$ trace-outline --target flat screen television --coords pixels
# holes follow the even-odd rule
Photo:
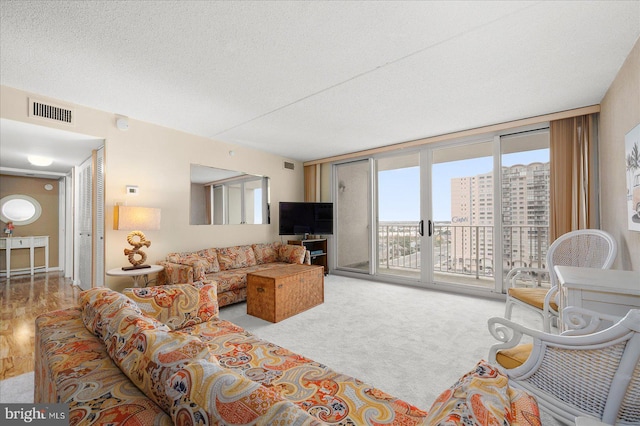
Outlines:
[[[279,235],[333,235],[333,203],[327,202],[279,202]]]

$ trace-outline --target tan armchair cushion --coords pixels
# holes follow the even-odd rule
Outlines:
[[[517,287],[508,289],[508,294],[512,297],[528,304],[536,307],[541,310],[543,309],[544,301],[546,295],[549,289],[541,288],[522,288]],[[551,300],[550,307],[557,311],[558,309],[558,305]]]
[[[496,360],[499,364],[508,369],[516,368],[522,365],[528,358],[532,352],[533,344],[530,343],[526,344],[522,344],[510,349],[504,349],[497,352],[496,356]]]

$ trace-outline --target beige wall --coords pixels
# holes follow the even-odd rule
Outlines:
[[[640,270],[640,233],[628,230],[626,195],[625,134],[640,123],[640,39],[639,39],[601,102],[600,125],[599,133],[601,225],[602,229],[611,233],[618,242],[618,255],[613,267],[617,269]]]
[[[59,266],[59,184],[57,180],[4,175],[0,175],[0,198],[10,195],[19,194],[28,195],[34,198],[41,205],[42,211],[40,218],[32,224],[15,226],[13,236],[49,236],[49,268],[55,268]],[[11,250],[11,269],[29,268],[29,250]],[[34,254],[34,265],[39,266],[44,265],[44,248],[36,248]],[[6,260],[3,251],[0,260],[0,269],[6,269]],[[0,231],[4,230],[6,223],[0,220]],[[47,190],[43,187],[47,184],[52,184],[53,190]]]
[[[116,202],[125,202],[130,206],[159,207],[162,211],[161,230],[144,232],[153,245],[147,250],[148,263],[156,263],[170,252],[200,249],[208,247],[255,243],[279,240],[277,208],[279,201],[303,201],[303,164],[294,161],[295,171],[282,168],[284,158],[256,150],[229,144],[144,122],[130,118],[128,131],[118,130],[115,125],[117,115],[76,105],[76,126],[72,129],[63,124],[45,122],[27,117],[28,93],[1,85],[0,90],[0,117],[8,119],[39,124],[105,139],[105,207],[106,211],[105,266],[107,270],[125,265],[127,261],[124,253],[127,231],[113,231],[113,207]],[[271,225],[189,226],[190,163],[235,170],[271,177]],[[131,281],[107,277],[105,282],[110,287],[119,289],[129,285]],[[139,195],[125,195],[125,185],[138,185]],[[70,104],[62,100],[55,100],[51,102]],[[235,152],[234,156],[229,155],[230,150]]]

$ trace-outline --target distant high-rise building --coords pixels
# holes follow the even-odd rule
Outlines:
[[[543,266],[548,241],[549,207],[549,162],[524,165],[516,165],[502,168],[502,184],[503,258],[507,269],[516,266]],[[493,244],[494,210],[493,177],[492,172],[475,176],[451,178],[451,205],[453,233],[451,237],[454,250],[450,260],[455,269],[469,272],[494,267],[493,262],[494,257]]]

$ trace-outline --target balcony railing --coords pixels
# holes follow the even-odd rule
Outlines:
[[[435,272],[487,277],[493,277],[495,268],[493,240],[494,226],[482,226],[454,225],[448,224],[435,224],[433,238],[433,268]],[[379,239],[379,267],[389,269],[420,270],[420,242],[419,224],[415,222],[381,222],[378,227]],[[538,226],[503,226],[502,242],[503,246],[503,268],[505,273],[514,267],[522,266],[544,268],[548,242],[548,225]]]

